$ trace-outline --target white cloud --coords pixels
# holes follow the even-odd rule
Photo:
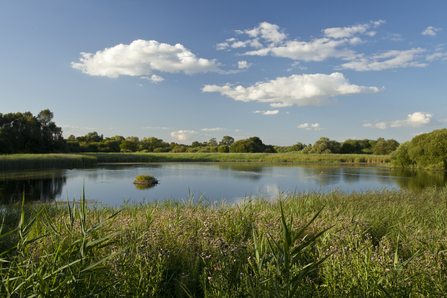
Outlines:
[[[278,25],[267,23],[269,22],[262,22],[259,26],[254,28],[250,30],[248,29],[243,31],[253,38],[261,37],[262,38],[268,42],[274,43],[274,44],[282,42],[286,37],[287,39],[287,34],[284,33],[279,31],[280,27]]]
[[[239,86],[233,87],[229,84],[224,86],[210,85],[205,85],[202,92],[218,92],[233,99],[246,102],[255,101],[270,103],[271,107],[283,107],[295,105],[300,106],[315,105],[317,106],[337,103],[328,99],[333,96],[363,93],[375,93],[380,91],[377,87],[368,87],[351,84],[341,73],[332,73],[331,75],[321,74],[299,75],[292,75],[288,77],[281,77],[265,82],[258,82],[251,86],[246,88]]]
[[[216,50],[224,50],[228,48],[229,46],[230,45],[226,42],[222,42],[224,43],[218,43],[216,46]]]
[[[260,113],[264,115],[274,115],[278,114],[279,110],[274,110],[262,111],[258,110],[253,112],[254,113]]]
[[[370,25],[368,24],[361,24],[363,25],[359,25],[348,27],[342,27],[344,28],[339,27],[323,29],[324,34],[327,38],[328,37],[336,39],[343,38],[349,38],[359,33],[362,34],[366,32],[370,27]]]
[[[350,62],[342,64],[340,68],[345,69],[353,69],[357,71],[375,71],[389,69],[411,67],[424,67],[428,65],[413,60],[419,59],[418,54],[425,52],[425,49],[417,48],[412,48],[414,49],[402,51],[394,50],[386,52],[382,54],[374,55],[370,57],[364,57],[358,58]]]
[[[298,128],[308,130],[325,130],[324,128],[320,128],[320,124],[318,123],[310,124],[309,126],[309,123],[306,123],[298,125]]]
[[[426,60],[431,62],[432,61],[439,59],[441,59],[446,60],[447,58],[447,52],[441,53],[443,52],[435,52],[437,53],[430,54],[426,56]]]
[[[158,76],[154,74],[154,75],[150,76],[152,77],[143,76],[139,79],[145,79],[154,83],[156,83],[164,81],[164,78],[160,76]]]
[[[93,76],[106,76],[114,79],[120,75],[139,76],[151,74],[154,70],[173,73],[183,72],[187,74],[213,72],[220,72],[219,63],[215,60],[210,60],[202,58],[198,58],[190,51],[180,44],[174,46],[164,43],[160,43],[154,40],[136,40],[128,45],[120,44],[116,46],[99,51],[94,54],[90,53],[81,53],[82,56],[79,63],[71,62],[72,67]]]
[[[265,22],[261,23],[258,27],[250,30],[236,30],[236,34],[247,34],[251,39],[236,42],[232,45],[234,48],[250,46],[258,50],[248,51],[241,55],[251,55],[262,56],[271,55],[279,57],[284,57],[296,60],[313,61],[322,61],[331,57],[347,59],[353,59],[357,56],[355,51],[345,48],[349,45],[355,45],[365,42],[356,35],[374,36],[376,32],[367,30],[372,26],[376,27],[385,21],[379,21],[347,27],[326,28],[322,30],[324,37],[314,39],[310,41],[287,40],[287,35],[281,31],[279,26]]]
[[[387,122],[381,122],[373,124],[369,123],[363,124],[364,127],[369,127],[373,128],[374,127],[380,129],[385,129],[389,127],[420,127],[433,124],[436,124],[440,122],[432,118],[433,116],[432,114],[421,112],[416,112],[412,114],[409,114],[405,120],[399,120]]]
[[[251,63],[247,63],[247,61],[238,61],[238,68],[241,69],[249,68],[252,64]]]
[[[200,129],[203,131],[226,131],[229,129],[223,128],[218,127],[216,128],[206,128]]]
[[[170,133],[171,137],[176,138],[179,140],[187,140],[192,137],[195,136],[197,136],[199,133],[195,131],[189,130],[181,130],[179,131]]]
[[[406,120],[400,120],[392,121],[391,123],[391,127],[401,127],[403,126],[408,127],[406,126],[415,127],[419,127],[427,125],[436,123],[437,121],[431,118],[434,116],[431,114],[420,112],[416,112],[412,114],[409,114]]]
[[[269,54],[278,57],[283,57],[296,60],[313,61],[322,61],[330,57],[351,59],[355,58],[355,51],[344,48],[344,47],[349,41],[348,39],[336,40],[329,38],[322,38],[318,39],[315,39],[309,42],[297,41],[298,40],[290,41],[286,41],[282,46],[263,48],[261,50],[249,51],[242,55],[261,56],[265,56]]]
[[[447,118],[445,119],[440,119],[439,122],[443,122],[441,123],[447,122]]]
[[[369,123],[363,124],[364,127],[372,127],[370,128],[374,127],[380,129],[386,129],[387,127],[387,123],[385,122],[380,122],[378,123],[373,124]]]
[[[436,32],[442,30],[442,28],[436,28],[432,26],[427,27],[421,34],[424,35],[436,36]]]

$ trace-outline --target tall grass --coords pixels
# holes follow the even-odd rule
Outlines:
[[[95,165],[97,161],[95,157],[91,156],[71,154],[16,154],[12,155],[0,155],[0,170],[34,169],[41,168],[82,168],[90,166]]]
[[[58,296],[83,297],[94,293],[103,297],[345,297],[447,297],[447,187],[431,188],[419,193],[401,190],[382,190],[346,193],[340,192],[280,193],[277,201],[269,201],[262,197],[248,198],[236,205],[222,202],[212,204],[205,198],[188,197],[182,202],[171,200],[123,205],[120,213],[114,208],[81,204],[79,208],[74,205],[30,205],[21,212],[9,212],[2,225],[1,249],[2,254],[0,296],[6,296],[13,291],[23,296],[35,294],[47,297]],[[92,248],[83,257],[82,249]]]
[[[97,158],[99,163],[116,162],[264,162],[281,163],[285,162],[298,163],[372,163],[377,164],[390,162],[389,156],[385,155],[348,154],[317,154],[285,153],[274,153],[270,154],[262,153],[118,153],[96,154],[88,154]]]

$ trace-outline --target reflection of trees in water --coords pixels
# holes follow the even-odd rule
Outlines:
[[[394,169],[390,171],[390,175],[401,178],[407,178],[405,179],[397,179],[397,183],[399,187],[416,191],[420,191],[427,187],[435,186],[444,187],[447,183],[447,173],[443,172],[431,171],[415,171]]]
[[[248,179],[252,181],[256,181],[262,178],[261,173],[265,174],[269,172],[272,172],[273,168],[269,166],[257,164],[246,164],[242,163],[240,164],[218,164],[219,169],[222,170],[232,171],[231,175],[239,179]]]
[[[301,167],[303,172],[303,178],[313,180],[317,184],[321,186],[333,185],[337,184],[341,181],[341,177],[340,173],[342,169],[340,168],[333,168],[313,167]]]
[[[342,168],[341,170],[344,182],[350,184],[354,184],[359,182],[362,180],[364,180],[364,176],[361,175],[364,173],[360,172],[360,169]]]
[[[2,204],[7,204],[16,201],[20,201],[23,197],[23,192],[25,188],[25,201],[52,201],[56,197],[61,195],[63,187],[66,182],[66,177],[58,176],[53,176],[51,177],[43,177],[23,179],[6,179],[0,181],[0,200]]]

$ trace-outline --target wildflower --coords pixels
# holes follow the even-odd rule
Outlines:
[[[208,280],[212,280],[212,277],[208,277]]]

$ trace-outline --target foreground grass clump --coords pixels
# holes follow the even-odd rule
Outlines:
[[[31,205],[24,209],[24,216],[10,208],[2,226],[1,250],[3,259],[1,275],[0,296],[5,296],[17,286],[19,295],[40,294],[45,297],[97,295],[103,297],[366,297],[447,297],[447,187],[427,189],[419,194],[408,191],[382,190],[346,194],[337,191],[329,193],[281,193],[278,201],[269,201],[262,197],[247,198],[239,204],[211,203],[204,198],[180,202],[172,200],[123,206],[119,214],[115,208],[94,206],[74,207],[47,205]],[[27,223],[23,218],[37,218]],[[9,234],[16,226],[21,229]]]
[[[154,181],[156,180],[153,176],[149,175],[138,175],[137,177],[136,175],[135,181],[143,182],[150,181]]]
[[[12,155],[0,155],[0,170],[10,170],[27,169],[50,168],[82,168],[94,165],[96,165],[97,161],[95,157],[91,156],[72,154],[14,154]]]

